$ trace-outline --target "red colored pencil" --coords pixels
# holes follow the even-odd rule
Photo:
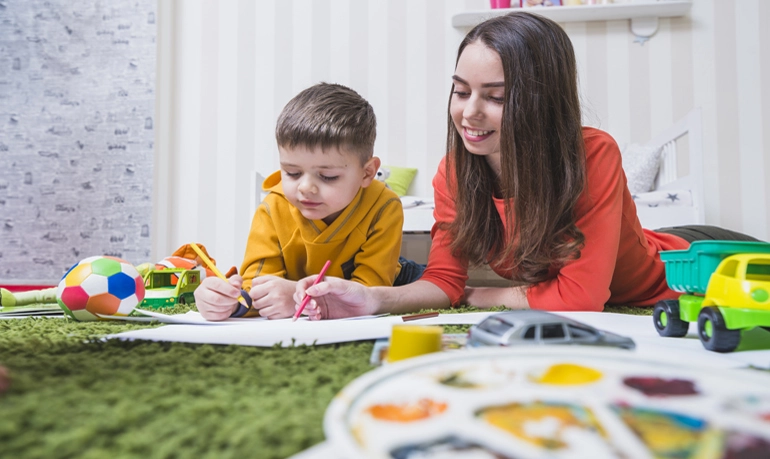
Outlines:
[[[295,313],[293,317],[292,321],[296,321],[304,310],[307,304],[311,298],[309,295],[306,295],[303,300],[299,309]],[[330,265],[331,261],[327,260],[320,272],[318,276],[315,280],[312,285],[316,285],[323,280],[324,276]]]

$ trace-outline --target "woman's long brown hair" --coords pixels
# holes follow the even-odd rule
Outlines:
[[[485,21],[469,32],[459,47],[457,60],[467,45],[478,41],[499,54],[505,77],[505,95],[500,132],[501,176],[497,178],[484,157],[468,153],[450,115],[448,122],[447,157],[447,178],[452,172],[452,162],[456,184],[456,220],[448,226],[452,239],[451,249],[454,255],[468,260],[471,266],[489,264],[495,267],[511,268],[514,282],[533,284],[553,277],[556,270],[571,259],[578,258],[585,238],[576,225],[575,206],[586,185],[585,154],[574,52],[569,38],[559,25],[548,19],[530,13],[517,12]],[[504,199],[508,232],[504,227],[493,200],[495,195]]]

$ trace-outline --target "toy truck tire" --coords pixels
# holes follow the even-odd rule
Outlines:
[[[660,336],[669,337],[683,337],[687,334],[689,327],[689,323],[681,320],[680,316],[678,300],[664,300],[656,302],[653,312],[653,319],[655,327]]]
[[[738,346],[740,342],[740,330],[732,330],[727,328],[723,316],[717,307],[704,307],[699,314],[698,319],[698,334],[702,344],[707,350],[724,353],[734,351]]]

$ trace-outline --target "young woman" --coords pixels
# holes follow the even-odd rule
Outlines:
[[[305,310],[311,319],[332,318],[384,312],[401,313],[427,308],[443,308],[463,303],[481,307],[500,306],[554,310],[601,311],[605,304],[650,305],[661,299],[679,296],[668,288],[658,251],[687,248],[693,239],[752,239],[746,236],[712,227],[677,228],[655,231],[642,229],[621,166],[621,156],[616,142],[605,132],[581,125],[576,63],[570,39],[557,23],[537,15],[518,12],[486,21],[470,31],[459,47],[449,106],[447,153],[433,181],[436,219],[428,265],[420,281],[401,287],[368,288],[330,277],[313,287],[314,276],[299,282],[294,298],[298,304],[306,294],[313,298]],[[487,264],[512,283],[507,288],[465,288],[468,267]]]

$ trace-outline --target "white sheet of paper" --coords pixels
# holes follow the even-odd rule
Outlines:
[[[132,322],[139,322],[146,323],[155,322],[159,322],[159,320],[152,317],[144,316],[119,316],[99,314],[97,313],[96,315],[101,318],[106,320],[110,320]]]
[[[230,318],[220,321],[209,321],[203,318],[199,312],[195,311],[189,311],[184,314],[179,314],[169,315],[154,311],[139,309],[134,310],[144,315],[143,317],[131,316],[125,317],[98,315],[106,319],[143,322],[155,321],[163,323],[174,324],[203,325],[231,325],[251,323],[255,321],[263,321],[268,319],[261,317],[239,318]],[[354,317],[340,320],[364,320],[369,318],[386,316],[388,314],[383,314],[376,316],[366,316]],[[297,320],[308,320],[304,316]]]
[[[35,317],[44,317],[54,319],[65,319],[68,317],[63,314],[58,314],[44,313],[39,313],[15,314],[0,314],[0,320],[21,319]]]
[[[65,317],[62,309],[57,305],[49,306],[40,307],[30,306],[0,307],[0,319],[18,319],[32,317],[44,317],[61,318]]]
[[[131,331],[106,336],[105,339],[125,339],[129,340],[142,339],[157,341],[186,342],[191,343],[228,344],[270,347],[279,343],[283,346],[323,344],[374,339],[390,336],[392,324],[403,323],[400,316],[373,317],[366,320],[338,320],[312,321],[302,318],[295,322],[290,319],[270,320],[256,320],[246,323],[235,324],[225,327],[202,327],[198,325],[178,324],[168,325],[156,328]]]
[[[440,314],[438,317],[411,320],[407,322],[408,324],[423,325],[470,325],[477,324],[491,315],[498,313],[496,312],[479,312],[475,313]]]
[[[144,310],[136,309],[134,310],[144,315],[140,316],[114,316],[97,314],[99,317],[110,320],[133,322],[156,322],[174,324],[188,324],[211,325],[230,325],[236,323],[232,321],[209,322],[204,319],[197,313],[194,313],[198,316],[188,316],[189,312],[185,314],[168,315]]]
[[[136,309],[139,313],[156,319],[160,322],[164,323],[210,325],[230,325],[248,323],[255,321],[263,321],[268,319],[260,317],[248,318],[230,318],[220,321],[209,321],[203,318],[199,312],[195,311],[189,311],[184,314],[180,314],[170,315],[148,310]]]

